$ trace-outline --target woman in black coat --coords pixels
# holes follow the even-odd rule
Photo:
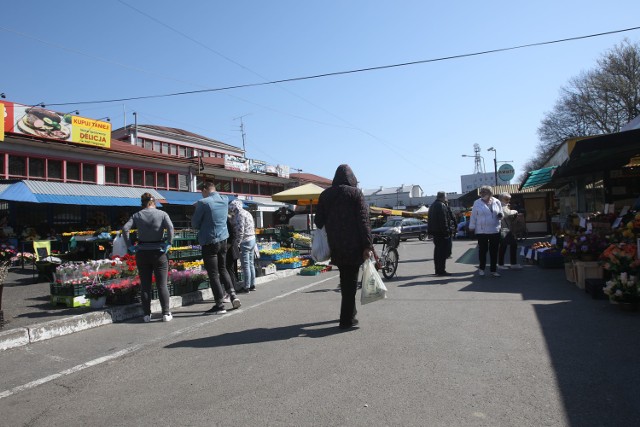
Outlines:
[[[373,244],[369,220],[369,210],[361,190],[357,188],[357,180],[348,164],[342,164],[337,169],[331,186],[321,193],[314,221],[318,228],[325,228],[331,253],[331,263],[339,268],[342,299],[340,317],[340,328],[345,329],[357,325],[355,299],[359,269],[363,262],[370,257],[373,249]]]

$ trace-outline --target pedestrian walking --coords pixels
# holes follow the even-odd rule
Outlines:
[[[446,260],[451,255],[452,243],[452,237],[451,220],[455,225],[455,220],[447,203],[446,193],[441,191],[437,193],[436,199],[429,209],[428,222],[428,233],[432,236],[432,240],[434,244],[434,254],[433,256],[436,276],[449,276],[452,274],[446,271]]]
[[[347,329],[357,325],[355,300],[359,270],[364,261],[370,258],[373,250],[373,242],[369,220],[369,210],[361,190],[357,188],[357,180],[350,166],[344,163],[337,168],[331,186],[321,193],[314,221],[317,228],[325,228],[331,253],[331,263],[337,266],[339,270],[341,296],[342,296],[339,325],[340,329]]]
[[[239,248],[241,265],[243,280],[243,287],[239,292],[247,293],[256,290],[255,283],[255,248],[256,244],[254,219],[250,213],[246,211],[243,207],[242,201],[235,199],[229,205],[229,211],[233,217],[232,222],[235,228],[235,238],[233,244],[235,247]]]
[[[146,324],[151,321],[151,302],[152,282],[154,276],[162,311],[163,321],[171,321],[173,317],[170,308],[170,297],[167,285],[168,281],[168,253],[174,238],[174,227],[168,214],[157,209],[155,198],[147,192],[141,196],[141,203],[142,209],[132,215],[122,228],[122,235],[130,251],[135,254],[136,262],[141,285],[141,299],[144,315],[143,320]],[[133,228],[137,229],[138,244],[133,247],[130,237],[130,230]]]
[[[501,221],[501,236],[498,257],[498,269],[508,269],[504,262],[506,251],[509,250],[510,269],[522,269],[522,266],[518,263],[517,252],[517,240],[514,233],[514,229],[513,225],[517,219],[518,211],[510,208],[511,195],[506,192],[500,195],[499,199],[502,205],[503,211],[503,217]]]
[[[239,282],[237,278],[237,261],[240,257],[239,248],[232,243],[235,241],[235,229],[231,220],[231,216],[232,215],[228,214],[227,219],[227,227],[229,234],[227,241],[226,266],[229,275],[231,279],[231,283],[236,292],[240,290]]]
[[[479,262],[478,275],[485,276],[487,250],[489,252],[490,262],[490,274],[494,277],[501,277],[497,270],[497,258],[500,239],[500,234],[501,220],[503,216],[502,205],[498,199],[493,196],[493,192],[491,186],[481,186],[479,192],[480,198],[475,201],[473,205],[469,225],[469,229],[475,233],[478,242],[479,258]]]
[[[235,310],[241,306],[241,302],[237,297],[226,267],[227,240],[229,236],[227,226],[228,204],[228,197],[217,193],[214,182],[206,181],[201,184],[201,194],[203,198],[196,203],[196,208],[191,220],[193,228],[198,230],[198,241],[201,246],[204,265],[208,275],[211,289],[214,296],[214,305],[206,313],[219,314],[226,313],[224,302],[225,295],[222,286],[229,296],[232,306]]]

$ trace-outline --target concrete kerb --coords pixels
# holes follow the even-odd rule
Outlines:
[[[0,351],[62,336],[88,329],[143,316],[143,308],[138,304],[110,307],[100,311],[95,311],[51,321],[39,323],[25,327],[16,328],[0,332]],[[171,296],[170,301],[170,308],[179,307],[214,298],[211,289],[204,289],[180,296]],[[273,274],[256,278],[256,285],[298,274],[300,269],[289,269],[287,270],[278,270]],[[152,313],[161,312],[160,300],[153,300],[151,306]]]

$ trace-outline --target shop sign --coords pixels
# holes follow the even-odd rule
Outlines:
[[[15,103],[5,102],[4,124],[5,132],[32,136],[106,148],[110,148],[111,128],[111,123],[58,112],[35,106],[27,106]]]
[[[502,164],[498,170],[498,176],[501,181],[507,182],[511,180],[514,176],[515,174],[514,167],[509,164]]]

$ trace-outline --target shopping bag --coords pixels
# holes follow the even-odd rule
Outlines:
[[[311,255],[315,262],[321,262],[326,261],[330,259],[330,250],[327,236],[326,232],[324,228],[320,228],[315,231],[312,242]]]
[[[386,298],[387,289],[375,267],[374,263],[370,258],[363,263],[363,269],[361,299],[361,303],[362,305]]]
[[[257,244],[253,247],[254,255],[254,259],[260,259],[260,251]]]
[[[127,254],[127,246],[123,237],[120,232],[118,232],[112,243],[112,256],[121,257]]]

